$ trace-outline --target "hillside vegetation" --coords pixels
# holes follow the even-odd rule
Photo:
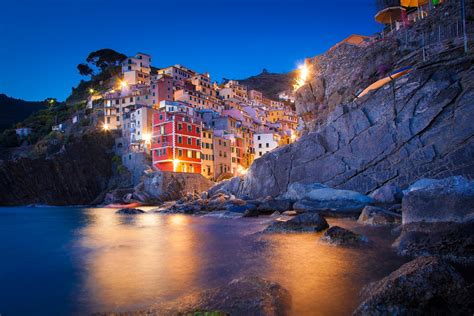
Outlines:
[[[242,84],[247,86],[250,89],[257,90],[263,93],[265,97],[275,100],[278,100],[278,93],[287,90],[291,90],[294,79],[294,72],[284,73],[271,73],[264,69],[260,74],[244,79],[237,80]]]

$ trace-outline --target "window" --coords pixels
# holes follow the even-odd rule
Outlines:
[[[196,133],[200,133],[200,128],[198,127],[196,127]]]
[[[196,145],[199,146],[201,145],[201,143],[199,139],[196,140]]]
[[[178,136],[178,143],[181,144],[182,142],[182,136]]]
[[[181,149],[178,149],[178,156],[181,157],[183,156],[183,153]]]
[[[262,148],[262,144],[260,144],[262,143],[258,144],[258,148]]]
[[[187,128],[188,132],[192,132],[192,125],[188,125]]]
[[[181,131],[182,129],[182,124],[180,123],[178,123],[178,131]]]
[[[262,156],[262,152],[259,152],[259,156]]]
[[[187,143],[188,145],[192,145],[192,138],[188,137],[187,139]]]
[[[261,136],[257,136],[257,139],[260,140],[261,140]]]
[[[159,120],[162,120],[163,119],[163,115],[161,113],[159,116]]]
[[[199,159],[201,158],[201,153],[200,152],[196,152],[196,158]]]
[[[162,126],[160,128],[160,134],[163,135],[165,134],[165,128],[166,127]]]
[[[187,156],[188,158],[192,158],[193,156],[193,151],[189,150],[187,152]]]
[[[269,143],[266,143],[266,147],[269,148]]]

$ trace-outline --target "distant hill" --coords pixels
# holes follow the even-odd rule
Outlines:
[[[261,74],[244,79],[238,80],[241,84],[245,85],[250,89],[258,90],[263,93],[265,97],[273,99],[278,101],[278,93],[282,92],[282,91],[291,89],[294,80],[294,76],[293,72],[287,73],[271,73],[264,69]]]
[[[15,123],[23,121],[25,119],[33,113],[46,108],[46,105],[44,101],[36,102],[30,101],[26,101],[19,99],[11,98],[4,94],[0,94],[0,131],[2,131],[13,126]]]

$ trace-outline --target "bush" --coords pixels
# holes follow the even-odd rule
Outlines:
[[[13,129],[6,129],[0,136],[0,145],[4,147],[15,147],[19,146],[20,142],[15,130]]]

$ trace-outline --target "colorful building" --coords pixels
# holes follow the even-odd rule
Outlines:
[[[168,111],[164,108],[160,109],[153,117],[152,153],[153,165],[158,169],[164,171],[184,172],[195,173],[201,173],[201,134],[202,124],[197,118],[189,114],[184,107],[177,107],[176,111]]]

